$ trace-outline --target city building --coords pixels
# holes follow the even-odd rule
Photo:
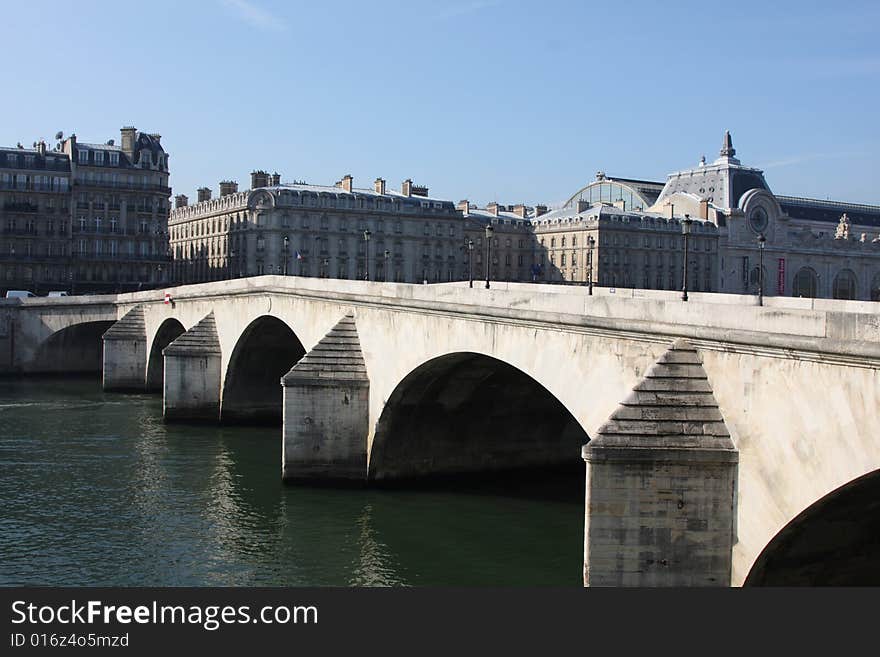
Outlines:
[[[463,225],[454,203],[428,196],[428,188],[405,179],[399,192],[387,188],[385,179],[377,178],[371,188],[355,188],[352,176],[346,175],[333,186],[312,185],[301,182],[283,183],[279,174],[254,171],[251,175],[251,189],[240,193],[234,181],[221,181],[219,198],[211,198],[210,188],[199,189],[196,203],[190,205],[185,195],[177,195],[169,224],[174,281],[184,283],[266,274],[275,274],[422,283],[459,280],[465,275],[462,249]]]
[[[560,208],[546,212],[542,209],[518,211],[535,235],[536,274],[531,280],[586,285],[592,273],[593,284],[608,287],[634,287],[650,289],[682,289],[684,272],[684,223],[688,228],[688,290],[788,296],[870,300],[880,300],[880,206],[777,195],[771,191],[761,170],[743,165],[737,157],[730,134],[726,132],[718,158],[709,164],[703,157],[697,166],[669,174],[665,183],[625,178],[613,178],[600,171],[594,180],[579,190]],[[510,220],[509,213],[487,218],[495,227]],[[511,280],[530,280],[522,271],[511,269]]]
[[[210,188],[200,188],[196,205],[179,195],[170,222],[175,282],[193,282],[268,273],[344,278],[368,278],[404,282],[441,282],[455,280],[540,282],[604,287],[682,290],[687,270],[687,289],[693,291],[871,300],[880,300],[880,207],[773,194],[761,170],[741,164],[729,133],[725,133],[718,159],[669,174],[665,182],[607,176],[603,171],[559,207],[490,204],[482,209],[464,199],[457,204],[428,196],[428,190],[405,180],[400,192],[386,190],[385,181],[377,178],[372,189],[355,189],[350,175],[331,186],[281,183],[279,175],[255,171],[248,191],[239,193],[235,181],[220,182],[220,197],[212,200]]]
[[[485,281],[488,276],[491,280],[512,281],[529,281],[537,279],[537,266],[540,261],[531,217],[546,212],[546,207],[529,208],[522,204],[507,206],[491,203],[483,210],[464,200],[458,202],[457,208],[464,218],[465,257],[470,257],[470,268],[473,278]],[[487,237],[486,229],[491,225],[491,237]],[[486,258],[492,263],[487,273]]]
[[[167,224],[170,194],[168,160],[159,135],[140,133],[132,126],[121,129],[121,145],[116,145],[112,139],[102,144],[78,142],[75,134],[64,139],[62,133],[56,134],[57,144],[51,151],[42,139],[27,150],[20,143],[14,148],[0,148],[0,225],[3,229],[0,251],[0,285],[3,289],[26,289],[41,295],[53,289],[76,293],[130,291],[167,280],[169,264]]]

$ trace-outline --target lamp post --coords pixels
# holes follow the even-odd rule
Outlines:
[[[469,284],[469,288],[473,288],[472,260],[472,255],[474,247],[474,243],[472,239],[468,239],[467,243],[468,259],[468,268]]]
[[[486,245],[486,275],[485,288],[490,289],[490,266],[491,244],[491,239],[495,229],[490,224],[485,227]]]
[[[321,262],[322,266],[322,273],[324,279],[329,277],[329,258],[322,258]]]
[[[759,306],[763,306],[764,277],[763,260],[764,250],[766,239],[765,234],[761,233],[758,235],[759,251],[759,273],[758,304]]]
[[[371,232],[368,230],[364,230],[363,235],[365,243],[365,280],[368,281],[370,280],[369,264],[369,244],[371,236]]]
[[[692,220],[690,218],[688,214],[685,214],[685,219],[681,222],[684,241],[684,252],[683,271],[682,298],[683,301],[688,301],[688,291],[687,287],[688,283],[688,238],[691,231]]]
[[[595,244],[595,238],[590,234],[587,239],[588,245],[588,294],[593,295],[593,251]]]
[[[162,273],[163,269],[161,264],[157,265],[157,283],[158,283],[160,287],[162,283]]]
[[[289,238],[286,234],[283,238],[283,275],[287,276],[288,272],[289,248]]]
[[[391,255],[391,251],[386,249],[384,252],[384,281],[388,283],[388,262]]]
[[[234,259],[235,259],[236,252],[234,248],[229,250],[228,265],[227,267],[228,271],[228,278],[231,279],[233,278]]]

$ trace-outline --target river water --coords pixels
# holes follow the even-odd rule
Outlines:
[[[98,379],[50,379],[0,380],[0,585],[187,586],[562,585],[581,586],[583,519],[583,471],[531,481],[460,482],[415,489],[343,489],[285,486],[280,480],[280,428],[165,425],[162,420],[160,396],[103,393]]]

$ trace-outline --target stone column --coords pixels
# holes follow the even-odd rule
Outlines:
[[[365,483],[367,474],[366,444],[369,427],[369,382],[353,315],[347,315],[282,378],[283,394],[283,439],[282,476],[285,481],[342,480]]]
[[[221,351],[213,311],[198,323],[175,340],[163,350],[164,362],[163,413],[165,421],[186,421],[219,422],[220,414]]]
[[[697,352],[687,341],[679,340],[665,353],[582,451],[586,464],[586,493],[584,555],[584,585],[589,586],[730,586],[735,525],[735,497],[738,457]]]
[[[147,346],[143,306],[135,306],[103,334],[103,360],[102,369],[104,391],[133,391],[144,392],[145,383],[147,356]]]

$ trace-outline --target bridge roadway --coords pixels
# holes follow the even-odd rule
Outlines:
[[[809,579],[798,562],[799,536],[822,523],[821,511],[877,485],[880,461],[880,315],[877,303],[771,298],[758,308],[753,297],[695,293],[684,303],[675,292],[597,288],[591,297],[584,288],[497,283],[489,290],[460,283],[428,286],[272,276],[169,288],[172,303],[164,303],[164,290],[118,295],[0,301],[0,370],[9,373],[103,371],[105,390],[161,390],[168,421],[283,422],[282,473],[286,480],[378,480],[571,463],[582,456],[586,460],[585,581],[591,584],[704,585],[772,582],[773,567]]]

